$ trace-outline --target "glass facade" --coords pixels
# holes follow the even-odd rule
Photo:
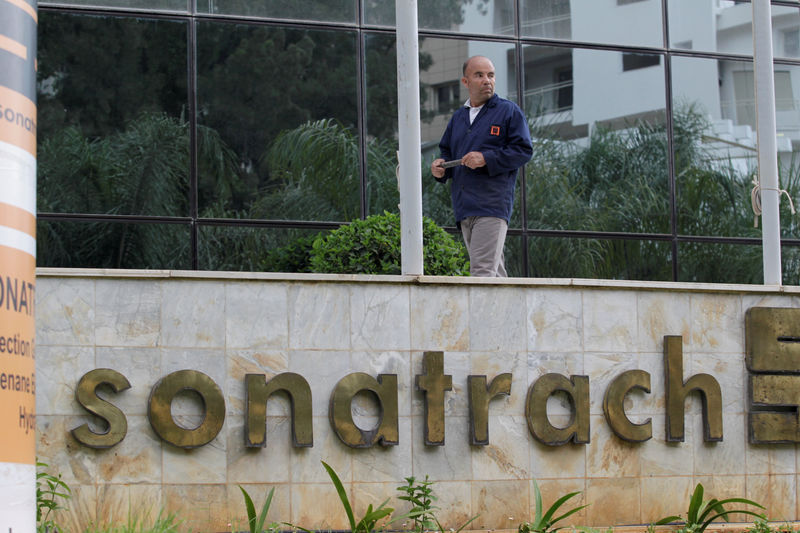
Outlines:
[[[218,270],[283,271],[294,244],[356,219],[398,209],[395,4],[385,0],[61,0],[39,2],[39,71],[38,265],[42,266]],[[755,227],[750,194],[757,171],[751,3],[731,0],[420,0],[419,19],[424,214],[456,234],[447,186],[435,183],[428,169],[450,114],[467,99],[460,68],[469,55],[487,55],[496,67],[496,93],[519,103],[528,118],[534,145],[534,158],[521,170],[506,248],[506,264],[512,276],[762,283],[761,228]],[[800,4],[784,0],[772,2],[775,95],[781,185],[796,200],[800,188]],[[800,230],[784,196],[780,206],[784,284],[800,283]]]

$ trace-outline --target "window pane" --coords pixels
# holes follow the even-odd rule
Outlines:
[[[188,12],[191,0],[61,0],[54,2],[43,0],[38,1],[38,6],[46,6],[51,4],[58,5],[69,5],[93,7],[101,7],[124,8],[145,9],[149,11],[173,11]]]
[[[700,243],[679,243],[678,248],[679,281],[690,282],[763,284],[763,274],[763,266],[761,246],[755,245]]]
[[[427,29],[476,34],[514,35],[514,0],[426,0],[418,2],[418,24],[420,29]],[[394,27],[396,19],[396,11],[395,2],[391,0],[364,0],[364,11],[367,24]]]
[[[44,212],[188,216],[189,128],[184,116],[187,107],[186,58],[187,25],[182,22],[133,18],[87,16],[42,12],[39,25],[38,78],[39,153],[38,158],[38,210]]]
[[[526,169],[528,227],[544,229],[576,229],[596,231],[619,231],[643,233],[668,233],[670,215],[665,120],[664,74],[661,55],[649,55],[645,66],[628,71],[623,70],[624,53],[617,52],[532,46],[523,48],[525,97],[524,109],[531,122],[534,154]]]
[[[753,55],[752,24],[752,6],[750,2],[707,0],[669,0],[670,32],[670,46],[679,49]],[[800,9],[795,7],[772,5],[771,9],[773,32],[773,53],[775,57],[800,58]]]
[[[199,170],[199,202],[201,216],[235,218],[349,221],[359,216],[359,139],[357,129],[356,34],[349,31],[321,31],[208,22],[198,24],[198,120],[215,145],[199,145],[199,157],[208,163]]]
[[[678,233],[690,235],[732,236],[760,236],[760,230],[753,227],[753,214],[750,194],[757,169],[752,64],[748,62],[676,57],[672,61],[674,106],[675,164],[678,211]]]
[[[199,269],[204,270],[237,271],[310,272],[308,261],[308,251],[315,237],[324,232],[318,230],[218,226],[203,225],[198,229]]]
[[[646,46],[663,46],[661,0],[618,1],[613,3],[594,0],[520,0],[522,36],[602,43]]]
[[[667,281],[672,279],[671,244],[665,241],[611,240],[555,237],[529,238],[529,259],[530,277],[537,277],[642,280],[646,281]]]
[[[198,13],[205,13],[237,15],[257,17],[334,22],[354,22],[356,18],[356,0],[262,0],[258,1],[248,0],[196,0]]]
[[[72,268],[97,268],[174,269],[191,269],[190,238],[190,224],[159,224],[124,222],[54,221],[41,219],[37,220],[37,266]]]

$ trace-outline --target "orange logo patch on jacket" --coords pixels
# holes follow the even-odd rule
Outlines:
[[[495,136],[499,136],[500,134],[500,127],[495,125],[492,125],[490,129],[490,135]]]

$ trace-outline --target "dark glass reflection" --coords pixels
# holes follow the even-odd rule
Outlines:
[[[678,281],[689,282],[763,284],[763,263],[761,246],[756,245],[726,244],[704,243],[678,243],[678,264],[679,268]],[[789,272],[784,271],[784,279],[798,279],[799,271]]]
[[[220,144],[215,146],[199,145],[200,158],[225,164],[224,173],[201,167],[199,177],[199,203],[201,216],[237,218],[347,221],[360,216],[360,177],[359,138],[357,130],[356,37],[354,32],[301,30],[273,27],[201,22],[198,27],[198,120]]]
[[[56,221],[39,219],[37,223],[37,267],[137,269],[191,269],[190,224],[169,224],[91,221]]]
[[[439,30],[477,34],[515,35],[514,14],[514,0],[425,0],[418,2],[418,24],[420,29]],[[364,11],[367,24],[394,27],[396,22],[396,9],[395,2],[391,0],[364,0]]]
[[[624,279],[650,281],[665,281],[672,280],[671,245],[668,241],[611,240],[556,237],[539,237],[529,239],[529,276],[534,277],[609,279]]]
[[[199,266],[201,270],[268,272],[311,272],[308,252],[316,237],[325,233],[317,230],[202,225],[198,232],[198,244]]]
[[[190,133],[185,115],[187,104],[186,73],[186,23],[138,18],[101,17],[42,12],[39,23],[38,79],[39,155],[37,192],[39,212],[188,216],[189,143]]]
[[[61,0],[54,2],[40,0],[37,5],[44,6],[52,4],[99,7],[112,7],[142,9],[146,9],[152,11],[160,11],[158,10],[188,12],[190,4],[192,0]]]
[[[534,147],[534,157],[526,167],[528,228],[650,233],[670,233],[670,224],[667,137],[665,119],[664,73],[660,55],[638,54],[647,60],[635,62],[634,69],[625,70],[625,54],[617,52],[533,46],[523,48],[524,109],[530,120]]]
[[[287,19],[338,22],[355,22],[356,16],[356,0],[262,0],[258,1],[248,0],[197,0],[197,11],[203,13],[237,15],[252,17],[263,17]]]

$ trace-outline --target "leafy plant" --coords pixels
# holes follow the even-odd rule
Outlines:
[[[177,515],[173,513],[165,514],[162,509],[158,514],[152,525],[144,525],[150,516],[143,517],[129,512],[126,523],[121,525],[92,526],[86,529],[83,533],[177,533],[180,527],[181,521],[177,519]]]
[[[424,480],[418,484],[414,476],[405,478],[407,484],[396,488],[403,494],[398,499],[410,502],[413,506],[409,513],[405,516],[413,518],[415,531],[419,533],[428,530],[437,530],[441,533],[444,533],[445,529],[435,515],[435,511],[440,509],[432,504],[438,499],[432,487],[434,483],[426,475]],[[451,532],[458,533],[479,516],[475,515],[457,528],[448,530]]]
[[[570,492],[557,500],[545,511],[543,511],[542,495],[537,483],[533,479],[535,498],[535,513],[533,521],[521,523],[518,528],[518,533],[553,533],[563,528],[561,527],[552,527],[558,522],[576,513],[588,505],[583,505],[573,508],[561,515],[556,517],[555,515],[559,508],[563,505],[570,499],[581,492]]]
[[[724,505],[735,503],[742,503],[764,509],[762,505],[744,498],[731,498],[720,500],[715,499],[703,500],[704,489],[702,484],[698,483],[692,494],[687,512],[687,517],[685,521],[679,516],[666,516],[653,524],[662,525],[673,522],[680,521],[684,524],[679,531],[687,533],[702,533],[715,519],[720,518],[729,521],[728,517],[729,513],[738,513],[763,518],[761,514],[744,509],[725,509]]]
[[[391,515],[395,509],[386,506],[388,498],[381,503],[377,508],[373,509],[372,503],[369,505],[365,514],[357,523],[352,508],[343,485],[340,479],[333,469],[326,463],[322,461],[324,467],[328,473],[335,487],[347,515],[351,533],[371,533],[379,521]]]
[[[424,481],[417,483],[416,477],[405,477],[406,484],[396,488],[403,494],[398,499],[411,503],[412,507],[410,513],[415,515],[413,517],[415,531],[420,532],[435,528],[435,521],[434,511],[439,508],[432,504],[437,498],[434,493],[432,487],[433,483],[426,474]]]
[[[312,272],[333,273],[401,274],[400,231],[400,215],[384,211],[383,215],[374,215],[339,228],[316,240],[310,255]],[[424,266],[425,273],[429,275],[466,275],[468,271],[468,261],[465,247],[430,220],[425,218],[423,222]]]
[[[268,511],[269,510],[274,493],[274,487],[270,490],[260,511],[257,516],[254,502],[248,493],[243,487],[239,486],[244,498],[248,519],[249,533],[262,533],[264,530],[264,525]],[[272,523],[269,528],[270,530],[275,529],[276,524]]]
[[[65,501],[71,499],[71,490],[67,484],[61,479],[61,474],[55,476],[41,469],[49,468],[48,463],[36,462],[37,472],[36,476],[37,484],[36,490],[37,504],[37,512],[36,516],[38,532],[58,531],[59,529],[54,520],[50,518],[50,514],[54,511],[67,508],[60,505],[59,501]]]

